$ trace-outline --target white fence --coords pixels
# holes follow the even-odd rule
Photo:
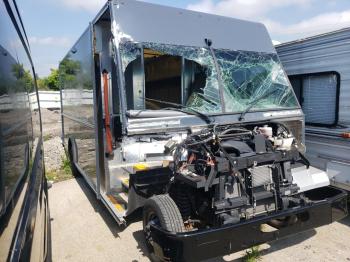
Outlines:
[[[29,94],[21,92],[23,93],[16,93],[14,96],[13,94],[9,95],[4,95],[0,96],[0,110],[8,110],[15,109],[28,108],[29,106],[28,95]]]
[[[18,93],[11,95],[6,95],[0,96],[0,110],[10,110],[14,108],[24,107],[28,107],[28,96],[24,93]],[[77,104],[93,104],[93,90],[65,90],[64,96],[66,103],[74,105]],[[41,108],[52,109],[58,109],[61,107],[60,98],[60,91],[39,91],[39,99]],[[38,104],[36,98],[36,93],[29,93],[29,101],[32,106],[33,111],[38,109]]]
[[[39,91],[39,99],[41,108],[53,109],[54,108],[59,108],[61,107],[60,98],[60,92],[58,91]],[[33,93],[29,95],[30,98],[34,109],[37,109],[38,107],[35,97],[35,93]]]

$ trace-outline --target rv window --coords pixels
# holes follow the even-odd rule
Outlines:
[[[339,74],[334,72],[319,73],[302,75],[290,76],[290,80],[296,93],[302,106],[305,116],[307,124],[314,125],[332,126],[337,124],[338,120],[338,98],[340,78]]]

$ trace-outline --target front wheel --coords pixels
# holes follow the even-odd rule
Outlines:
[[[143,210],[143,228],[146,240],[147,245],[152,256],[153,260],[164,261],[164,255],[161,248],[158,244],[154,242],[152,238],[150,229],[152,225],[157,226],[169,232],[175,233],[184,232],[185,228],[181,214],[177,206],[173,200],[169,195],[158,195],[150,198],[146,201]]]

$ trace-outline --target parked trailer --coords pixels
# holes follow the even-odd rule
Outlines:
[[[327,171],[333,185],[350,191],[350,83],[350,82],[350,27],[340,30],[287,43],[277,46],[277,51],[300,101],[306,117],[306,137],[307,155],[312,165]]]
[[[60,64],[63,141],[75,173],[82,175],[119,224],[127,224],[128,216],[142,207],[145,240],[152,254],[161,260],[172,261],[195,261],[227,254],[336,221],[347,215],[346,192],[332,187],[326,173],[310,166],[303,154],[304,116],[284,71],[264,25],[256,23],[134,1],[112,1],[108,2]],[[88,90],[94,93],[89,102],[80,95]]]

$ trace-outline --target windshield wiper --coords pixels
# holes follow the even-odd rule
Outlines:
[[[213,119],[212,119],[207,115],[200,112],[190,107],[184,106],[184,105],[166,101],[156,99],[146,98],[145,96],[145,100],[153,102],[156,102],[169,105],[174,106],[174,109],[173,107],[163,108],[163,110],[170,110],[182,112],[186,114],[189,114],[194,115],[199,117],[203,120],[208,124],[212,124],[213,123]]]
[[[220,96],[221,104],[223,111],[226,111],[225,108],[224,90],[224,86],[223,82],[221,69],[219,65],[218,60],[216,56],[215,52],[212,46],[213,43],[211,39],[206,38],[205,41],[205,42],[210,53],[213,59],[214,65],[217,72],[217,77],[219,88],[219,92]]]
[[[245,119],[245,115],[249,112],[250,112],[253,107],[259,102],[263,99],[276,92],[279,89],[275,89],[268,92],[257,98],[251,102],[250,102],[248,107],[242,112],[239,118],[239,121],[244,121]]]

